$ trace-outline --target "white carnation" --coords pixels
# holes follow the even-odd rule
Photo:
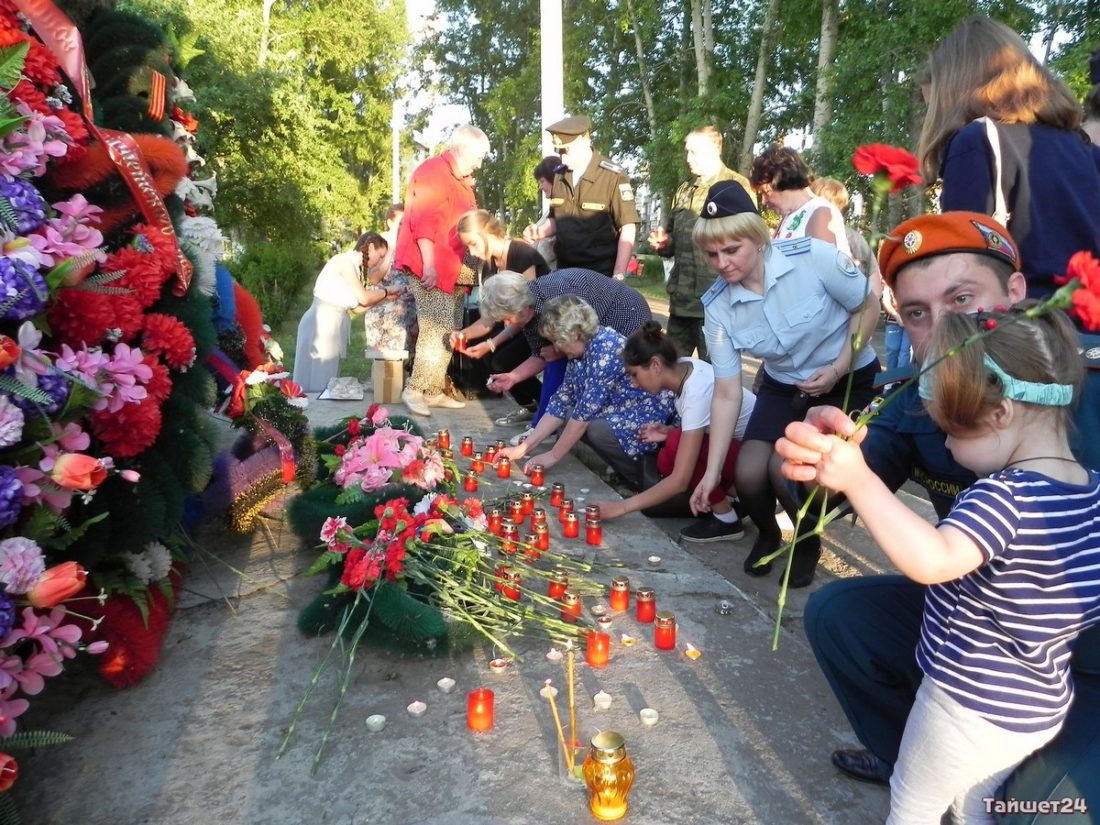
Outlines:
[[[123,553],[121,557],[125,565],[131,574],[144,584],[148,584],[155,580],[153,576],[151,565],[145,553],[138,554],[130,553]]]
[[[151,542],[146,545],[144,555],[151,569],[152,581],[158,581],[167,577],[170,573],[172,561],[171,553],[164,544],[157,542]]]

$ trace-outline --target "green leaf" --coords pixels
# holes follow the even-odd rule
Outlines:
[[[22,825],[22,821],[19,815],[17,807],[11,793],[0,795],[0,825]]]
[[[340,562],[343,558],[342,554],[331,551],[326,551],[317,558],[305,572],[306,576],[316,575],[331,566]]]
[[[14,395],[18,395],[40,405],[49,404],[52,400],[49,394],[35,387],[29,387],[12,377],[5,375],[0,375],[0,391],[4,391]]]
[[[0,98],[0,138],[4,138],[22,126],[27,122],[28,118],[15,114],[14,110],[11,110],[6,98]]]
[[[0,88],[13,90],[20,81],[29,47],[29,42],[23,41],[16,45],[0,49]]]
[[[5,751],[12,750],[19,750],[59,745],[73,741],[74,737],[68,734],[52,731],[22,731],[0,740],[0,749]]]
[[[63,549],[70,546],[82,538],[85,533],[91,526],[104,520],[110,514],[107,512],[103,512],[86,520],[77,527],[71,529],[55,539],[49,541],[48,546],[53,549]]]

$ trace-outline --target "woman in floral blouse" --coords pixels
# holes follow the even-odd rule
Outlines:
[[[650,394],[634,386],[621,358],[626,338],[613,329],[599,325],[596,311],[577,295],[564,295],[547,302],[541,316],[539,327],[541,334],[569,359],[563,382],[551,399],[545,414],[524,442],[500,453],[515,461],[531,455],[528,465],[539,464],[549,469],[560,461],[574,444],[582,439],[631,485],[638,487],[641,456],[657,445],[641,441],[640,432],[642,425],[667,421],[674,411],[672,392]],[[531,456],[537,446],[565,424],[553,448]]]

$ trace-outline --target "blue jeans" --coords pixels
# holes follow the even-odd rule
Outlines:
[[[537,411],[530,426],[535,426],[541,419],[545,412],[550,399],[563,382],[568,361],[565,357],[546,363],[542,375],[542,386]]]

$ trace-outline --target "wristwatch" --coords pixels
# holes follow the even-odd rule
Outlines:
[[[627,273],[623,272],[617,272],[612,276],[614,280],[620,281],[624,281],[626,277]]]

